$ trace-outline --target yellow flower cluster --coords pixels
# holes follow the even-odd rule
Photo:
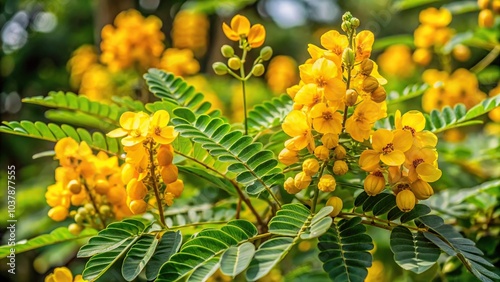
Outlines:
[[[495,21],[495,17],[500,14],[500,0],[478,0],[478,5],[481,10],[478,16],[478,24],[480,27],[484,27],[489,28],[493,27]]]
[[[84,140],[79,144],[73,139],[68,137],[59,140],[55,146],[55,158],[59,160],[60,166],[55,171],[56,183],[48,187],[45,197],[48,204],[51,208],[48,213],[49,217],[56,221],[62,221],[69,216],[74,217],[75,222],[68,227],[71,232],[77,234],[87,225],[97,228],[103,228],[110,220],[122,218],[131,215],[126,206],[125,188],[120,177],[120,170],[117,157],[110,157],[102,151],[95,155]],[[70,212],[71,206],[81,207]]]
[[[195,74],[199,71],[200,67],[199,63],[194,57],[193,51],[189,49],[185,49],[169,48],[163,54],[160,63],[160,68],[172,73],[178,76],[183,76]]]
[[[201,57],[206,53],[208,42],[208,33],[210,26],[208,18],[205,14],[187,10],[182,10],[176,14],[173,23],[171,34],[173,47],[180,49],[190,49],[197,57]]]
[[[182,180],[178,180],[178,168],[172,163],[174,154],[173,149],[170,143],[174,141],[177,135],[172,126],[168,126],[170,117],[167,111],[163,110],[158,110],[151,116],[143,112],[124,112],[120,118],[120,127],[106,134],[113,138],[122,137],[121,142],[126,153],[126,162],[121,172],[121,180],[127,184],[126,193],[126,202],[130,210],[134,214],[140,214],[145,212],[148,206],[147,197],[150,192],[154,194],[157,201],[163,199],[165,203],[169,206],[173,204],[173,199],[180,196],[184,186]],[[164,196],[160,198],[161,186],[158,182],[158,175],[160,175],[166,187],[163,192]]]
[[[380,67],[381,71],[385,74],[395,77],[407,78],[412,76],[414,72],[415,68],[410,48],[406,45],[400,44],[389,46],[377,59],[377,61]]]
[[[453,106],[459,103],[465,104],[467,110],[481,101],[486,98],[486,94],[479,89],[478,81],[475,75],[468,70],[460,68],[454,71],[451,75],[444,71],[439,71],[435,69],[428,69],[422,74],[424,82],[431,86],[424,94],[422,100],[422,106],[425,111],[429,112],[433,109],[441,109],[445,106]]]
[[[67,65],[70,71],[70,83],[72,87],[77,88],[80,86],[83,77],[86,72],[93,66],[98,63],[98,57],[97,52],[93,45],[82,45],[77,49],[73,52],[72,56],[68,62]]]
[[[349,170],[346,149],[339,142],[339,135],[344,132],[349,134],[351,138],[359,142],[369,139],[372,126],[379,119],[386,116],[386,108],[385,103],[386,93],[382,85],[387,81],[378,74],[378,67],[370,58],[374,37],[373,33],[365,30],[356,34],[355,28],[359,26],[359,20],[346,13],[342,27],[350,36],[343,35],[333,29],[321,35],[321,44],[323,48],[310,44],[308,50],[311,58],[299,67],[301,80],[298,85],[291,87],[286,91],[294,100],[293,110],[287,115],[282,125],[283,131],[292,138],[285,142],[285,147],[278,156],[279,160],[287,166],[299,162],[299,151],[306,149],[315,157],[306,159],[302,164],[302,170],[293,178],[289,176],[284,185],[288,193],[296,193],[309,187],[315,176],[319,191],[330,192],[335,191],[336,183],[334,176],[324,171],[329,166],[334,175],[344,175]],[[342,203],[341,199],[332,198],[328,203],[335,207],[333,215],[339,214]],[[349,111],[349,107],[353,107],[354,111]]]
[[[54,271],[45,277],[44,282],[87,282],[87,280],[84,280],[80,274],[73,277],[73,275],[69,269],[65,267],[59,267],[54,269]]]
[[[424,130],[426,121],[424,115],[417,111],[410,111],[401,116],[401,112],[397,111],[395,117],[396,130],[378,129],[373,133],[371,143],[373,149],[369,149],[362,152],[359,159],[360,168],[370,173],[364,181],[364,189],[368,195],[374,196],[382,192],[386,185],[386,179],[384,175],[388,174],[388,182],[396,196],[396,201],[399,208],[405,212],[412,210],[418,200],[428,199],[433,193],[433,188],[427,183],[437,181],[442,174],[437,165],[437,152],[435,148],[438,139],[433,133]]]
[[[145,70],[150,67],[157,67],[159,64],[159,59],[164,49],[164,45],[163,41],[165,37],[161,30],[162,23],[160,19],[155,16],[150,16],[145,18],[136,10],[122,11],[115,19],[114,25],[107,25],[103,28],[101,33],[102,37],[101,48],[102,52],[101,57],[101,61],[113,72],[137,66],[141,70]]]
[[[452,38],[453,30],[448,27],[452,19],[452,15],[450,11],[444,8],[437,9],[433,7],[420,11],[419,17],[420,25],[414,32],[414,43],[417,48],[413,55],[413,59],[416,63],[424,66],[429,64],[432,58],[432,47],[440,47],[447,43]]]
[[[269,62],[268,69],[266,73],[266,79],[269,86],[272,92],[279,94],[283,93],[286,89],[290,87],[297,82],[296,62],[293,58],[288,56],[281,55],[275,57]]]

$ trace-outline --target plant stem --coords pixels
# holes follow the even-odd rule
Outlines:
[[[500,45],[496,45],[483,59],[470,69],[472,72],[477,73],[481,71],[493,62],[500,54]]]
[[[241,210],[242,201],[241,197],[240,197],[237,202],[237,206],[236,211],[235,218],[238,219],[240,218],[240,214]]]
[[[338,215],[338,217],[348,219],[354,217],[360,217],[370,219],[370,221],[368,220],[363,220],[362,223],[365,224],[374,226],[388,230],[392,230],[394,227],[399,226],[403,226],[407,228],[415,231],[418,232],[426,231],[428,229],[404,225],[394,222],[375,217],[376,216],[370,216],[365,214],[361,214],[353,212],[349,213],[350,212],[342,212],[342,213]],[[382,223],[374,222],[378,221]]]
[[[311,208],[311,212],[314,213],[315,213],[315,211],[319,195],[319,189],[317,186],[314,191],[314,195],[312,204]],[[328,162],[328,160],[326,161],[324,161],[321,167],[320,171],[318,175],[318,183],[323,174],[325,169]]]
[[[263,233],[265,234],[260,234],[249,239],[247,240],[249,241],[253,241],[261,239],[268,237],[272,235],[272,233]]]
[[[265,227],[266,225],[263,221],[259,214],[255,209],[251,203],[250,199],[246,197],[239,186],[234,180],[230,180],[238,194],[240,198],[249,208],[256,218],[257,222],[259,226]]]
[[[106,226],[106,224],[100,213],[96,202],[90,190],[87,186],[87,184],[83,179],[82,183],[85,190],[89,196],[91,202],[100,221],[101,221],[101,226],[103,230]]]
[[[244,67],[246,59],[247,51],[244,47],[243,52],[241,59],[240,73],[240,77],[242,89],[243,98],[244,116],[244,126],[245,130],[243,134],[248,135],[247,111],[246,94],[246,86],[245,71]]]
[[[150,143],[149,151],[150,161],[150,177],[153,188],[153,189],[157,203],[159,214],[160,219],[160,223],[163,227],[167,227],[164,214],[163,207],[161,203],[161,198],[159,193],[159,189],[157,181],[155,172],[154,157],[154,144],[152,140]]]

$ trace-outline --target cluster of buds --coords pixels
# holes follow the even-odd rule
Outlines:
[[[234,49],[229,45],[223,45],[221,48],[221,52],[224,57],[228,59],[227,64],[220,62],[213,63],[214,72],[218,75],[224,75],[228,73],[240,80],[247,81],[252,75],[257,77],[263,75],[265,69],[262,63],[269,60],[272,56],[272,49],[268,45],[261,49],[260,54],[253,63],[252,69],[247,76],[244,73],[244,64],[245,66],[247,52],[252,49],[260,47],[264,42],[266,34],[264,27],[260,24],[256,24],[252,26],[247,18],[241,15],[237,15],[232,18],[230,27],[225,23],[223,23],[223,30],[228,39],[239,43],[239,47],[243,52],[241,56],[236,55]],[[234,71],[240,70],[240,74],[236,74]]]
[[[437,165],[437,153],[435,147],[437,143],[437,138],[433,133],[424,130],[426,120],[422,113],[415,111],[410,111],[403,115],[397,110],[395,118],[396,130],[379,129],[372,134],[372,148],[362,152],[359,161],[360,168],[370,173],[364,181],[364,190],[370,196],[374,196],[382,192],[388,183],[396,196],[397,205],[404,213],[412,210],[418,200],[425,200],[435,193],[429,183],[437,181],[442,174]]]
[[[293,110],[287,115],[282,125],[283,131],[292,138],[285,142],[285,147],[278,156],[279,160],[286,165],[291,166],[301,161],[302,155],[306,156],[302,164],[302,171],[286,180],[285,189],[290,193],[295,194],[310,186],[312,182],[317,183],[318,190],[328,193],[333,192],[336,186],[335,176],[347,174],[352,156],[348,156],[345,146],[351,143],[350,137],[359,142],[369,139],[372,126],[379,119],[386,116],[385,103],[386,93],[382,85],[388,82],[378,74],[378,67],[370,58],[374,37],[373,33],[365,30],[357,33],[356,29],[359,25],[359,20],[347,12],[343,17],[342,29],[348,34],[344,36],[334,29],[320,36],[322,48],[309,43],[308,53],[312,57],[299,67],[301,80],[298,85],[290,87],[287,92],[294,100]],[[336,216],[341,209],[342,203],[340,198],[333,197],[328,201],[329,205],[335,205],[334,212]],[[341,134],[346,144],[338,142]],[[354,112],[348,109],[354,107]]]
[[[500,0],[478,0],[478,5],[481,10],[478,16],[478,24],[481,28],[482,27],[490,28],[494,26],[495,18],[496,16],[500,14]]]
[[[125,137],[120,141],[124,147],[126,154],[125,164],[122,170],[121,175],[122,181],[127,184],[126,193],[126,202],[130,210],[134,214],[140,214],[145,212],[148,208],[148,201],[151,204],[157,203],[158,209],[162,209],[162,202],[169,206],[173,204],[173,198],[181,195],[183,188],[183,182],[178,179],[178,168],[172,163],[174,155],[174,151],[170,143],[173,142],[177,135],[172,126],[167,126],[170,118],[169,113],[163,110],[159,110],[151,116],[143,112],[134,113],[132,112],[125,112],[120,118],[120,122],[121,128],[115,129],[107,134],[111,137]]]
[[[86,225],[95,228],[103,228],[111,221],[120,219],[131,214],[126,205],[126,197],[125,188],[120,176],[121,169],[118,164],[118,157],[109,157],[104,151],[94,155],[87,143],[83,141],[79,144],[74,139],[67,137],[58,141],[55,146],[55,153],[60,165],[55,171],[56,183],[48,187],[45,196],[48,204],[52,207],[48,213],[49,217],[56,221],[63,221],[69,216],[74,217],[75,223],[70,224],[68,228],[74,234],[78,234]]]

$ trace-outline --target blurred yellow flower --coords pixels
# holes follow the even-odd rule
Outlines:
[[[438,8],[431,7],[421,11],[419,15],[419,21],[423,24],[435,27],[445,27],[450,24],[452,19],[452,15],[450,11],[444,8],[436,9]]]
[[[378,58],[377,61],[379,65],[381,70],[386,74],[396,77],[406,78],[411,77],[415,69],[415,66],[413,62],[410,48],[408,46],[401,44],[389,46]]]
[[[82,45],[77,49],[73,52],[72,56],[68,62],[67,66],[70,72],[70,83],[73,88],[79,88],[80,84],[85,73],[93,66],[98,63],[98,57],[97,52],[94,46],[90,45]]]
[[[173,21],[171,34],[173,47],[179,49],[190,49],[198,58],[204,55],[207,49],[208,41],[208,33],[210,25],[208,18],[204,13],[188,10],[181,10],[176,15]]]
[[[116,92],[113,84],[113,80],[112,75],[107,68],[99,64],[95,64],[90,66],[83,75],[81,81],[79,92],[79,94],[87,97],[91,100],[104,102],[109,101],[114,93]]]
[[[285,92],[287,88],[292,86],[293,84],[297,83],[297,79],[296,62],[292,57],[280,55],[273,58],[270,62],[267,69],[266,75],[266,79],[269,86],[272,92],[279,94]]]
[[[256,48],[261,46],[265,40],[266,32],[264,28],[261,24],[256,24],[250,27],[250,23],[247,18],[243,16],[238,14],[233,17],[231,21],[231,28],[224,22],[222,26],[224,34],[231,40],[234,41],[246,40],[251,48]]]
[[[102,51],[101,60],[110,70],[114,72],[125,69],[139,67],[139,71],[143,71],[150,67],[157,67],[159,63],[159,58],[164,49],[163,41],[165,37],[161,30],[162,23],[160,19],[155,16],[151,16],[144,18],[137,10],[129,10],[121,12],[115,19],[114,25],[106,25],[101,31],[102,41],[100,46]]]
[[[194,57],[193,51],[189,49],[185,49],[169,48],[163,54],[161,58],[160,67],[168,72],[171,72],[175,75],[179,76],[183,76],[195,74],[199,71],[200,67],[199,63]]]

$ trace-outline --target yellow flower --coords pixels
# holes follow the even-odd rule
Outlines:
[[[341,132],[342,126],[342,115],[335,110],[337,109],[333,107],[329,107],[324,103],[319,103],[312,108],[310,112],[310,117],[314,119],[312,123],[314,129],[319,132],[325,134],[329,133],[338,134]]]
[[[63,206],[57,206],[49,210],[48,215],[52,220],[57,221],[63,221],[67,217],[69,213],[67,208]]]
[[[348,170],[348,166],[346,162],[342,160],[336,160],[334,163],[333,167],[333,171],[335,175],[342,175],[346,174],[349,169]]]
[[[325,134],[321,137],[321,141],[324,146],[329,149],[331,149],[337,146],[339,141],[339,136],[338,134],[326,133],[328,134]]]
[[[294,102],[295,102],[294,106],[297,105],[303,105],[309,107],[307,108],[311,108],[315,105],[323,100],[323,96],[321,92],[319,90],[317,85],[312,83],[303,86],[297,91],[294,97]]]
[[[178,179],[175,182],[167,184],[166,186],[166,190],[168,193],[172,193],[176,199],[177,198],[180,197],[184,189],[184,184],[182,180]]]
[[[330,197],[327,201],[326,206],[331,206],[334,208],[332,212],[331,211],[330,216],[335,217],[340,213],[343,207],[343,202],[341,198],[333,196],[335,197]]]
[[[265,40],[266,33],[264,27],[260,24],[258,24],[251,26],[249,20],[245,17],[238,14],[233,17],[231,21],[231,28],[224,22],[222,27],[224,33],[230,40],[234,41],[247,40],[250,47],[252,48],[256,48],[261,46]]]
[[[434,149],[428,148],[417,148],[413,147],[411,150],[406,153],[406,157],[405,166],[409,170],[408,174],[408,178],[412,181],[416,181],[417,179],[421,179],[427,182],[432,182],[436,181],[441,177],[442,173],[437,167],[436,161],[437,159],[437,153]]]
[[[336,182],[335,178],[332,175],[328,174],[324,174],[320,179],[318,183],[318,189],[324,192],[331,192],[335,191],[336,186]]]
[[[374,40],[374,35],[371,31],[364,30],[362,31],[356,35],[355,39],[356,47],[356,61],[359,62],[370,57]]]
[[[428,199],[428,198],[434,194],[434,192],[432,188],[428,183],[423,180],[419,179],[409,185],[411,190],[414,194],[417,199],[422,200]]]
[[[153,139],[156,142],[160,144],[168,144],[172,142],[176,138],[178,133],[175,131],[173,126],[167,126],[169,121],[170,117],[168,112],[164,110],[160,110],[154,113],[149,124],[149,134]]]
[[[347,119],[345,127],[347,133],[349,133],[354,140],[361,142],[369,138],[370,132],[372,127],[375,122],[379,119],[381,110],[377,103],[367,100],[363,100],[355,109],[353,114]]]
[[[73,276],[71,272],[68,268],[64,267],[59,267],[54,269],[53,273],[52,273],[45,277],[45,282],[73,282]]]
[[[181,76],[191,75],[195,74],[199,71],[200,67],[199,63],[194,57],[193,51],[189,49],[185,49],[169,48],[163,54],[160,63],[160,67],[168,72],[172,72],[174,75]]]
[[[372,135],[372,144],[373,150],[366,150],[362,152],[359,161],[361,168],[366,171],[372,171],[379,167],[379,160],[389,166],[399,166],[405,162],[405,156],[404,152],[408,151],[411,148],[413,141],[411,134],[407,131],[399,130],[392,132],[386,129],[379,129]]]
[[[121,141],[124,146],[133,146],[137,144],[141,143],[146,140],[149,128],[149,122],[150,120],[149,115],[143,112],[136,113],[132,112],[124,112],[120,118],[120,126],[123,128],[118,128],[108,133],[107,132],[107,136],[116,138],[126,136]]]
[[[72,56],[68,62],[67,65],[70,70],[71,77],[70,78],[70,82],[72,87],[77,88],[79,87],[82,80],[83,75],[94,65],[98,62],[98,56],[94,46],[90,45],[82,45],[72,53]]]
[[[406,113],[401,117],[401,113],[398,109],[395,114],[395,125],[396,129],[400,130],[404,130],[410,132],[414,139],[414,145],[418,147],[435,147],[437,144],[437,139],[436,135],[428,131],[424,131],[426,120],[424,116],[421,112],[414,110],[410,111]]]
[[[275,93],[280,94],[284,92],[287,88],[292,86],[293,84],[297,82],[296,63],[292,57],[280,55],[273,58],[270,62],[267,69],[266,75],[266,79],[269,86],[271,90]]]
[[[416,200],[415,196],[411,190],[403,190],[397,194],[396,197],[396,202],[399,209],[404,212],[408,212],[412,210],[416,204]]]
[[[293,164],[299,161],[298,154],[296,151],[290,150],[286,148],[285,148],[279,153],[278,157],[279,161],[284,164],[288,166]]]
[[[208,45],[208,33],[210,26],[208,17],[203,13],[185,9],[178,12],[173,20],[171,34],[173,47],[181,49],[187,48],[192,50],[198,57],[202,57],[205,53]]]
[[[312,179],[310,178],[312,177],[303,172],[300,172],[295,176],[294,181],[295,187],[300,190],[302,190],[306,188],[310,185]]]
[[[307,120],[307,116],[303,112],[296,110],[292,110],[287,116],[284,121],[282,125],[283,130],[285,133],[293,138],[286,144],[288,149],[296,151],[300,150],[307,147],[310,152],[315,148],[314,141],[309,123]]]
[[[320,41],[321,39],[321,45],[338,56],[341,57],[344,49],[348,47],[349,44],[348,39],[346,35],[341,35],[338,31],[334,30],[330,30],[322,35]]]
[[[344,96],[346,90],[346,86],[339,76],[341,74],[337,72],[338,66],[332,61],[324,58],[320,58],[312,64],[304,64],[299,67],[301,80],[306,84],[310,84],[312,83],[317,85],[317,90],[324,94],[324,98],[330,101],[341,101]]]
[[[295,194],[301,191],[301,190],[296,187],[295,184],[294,178],[290,177],[288,177],[286,181],[284,183],[284,189],[290,194]]]
[[[310,159],[307,159],[303,162],[302,167],[303,172],[308,175],[311,176],[315,175],[319,170],[320,166],[317,160],[313,158],[308,158]]]
[[[408,46],[401,44],[397,44],[389,47],[379,56],[377,60],[382,71],[386,74],[397,76],[405,78],[409,77],[413,74],[415,67],[413,62],[410,48]]]
[[[317,146],[314,151],[314,155],[319,159],[323,161],[325,161],[329,159],[329,152],[328,148],[322,145],[318,146]]]
[[[130,211],[134,214],[140,214],[144,213],[147,209],[147,204],[144,200],[140,199],[141,200],[131,200],[129,205]]]
[[[452,19],[452,15],[450,11],[444,8],[440,8],[439,11],[437,8],[431,7],[421,11],[419,15],[419,21],[423,24],[435,27],[445,27],[450,24],[450,23]]]

